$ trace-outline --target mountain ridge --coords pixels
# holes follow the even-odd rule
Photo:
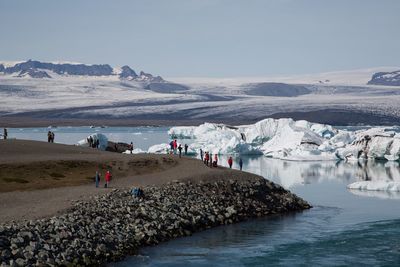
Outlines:
[[[108,64],[92,64],[90,65],[81,63],[61,62],[60,63],[44,62],[28,59],[30,60],[19,62],[0,62],[0,73],[7,75],[17,75],[14,77],[28,77],[42,79],[44,78],[51,79],[54,74],[65,76],[90,76],[94,77],[99,76],[115,76],[122,80],[132,80],[142,82],[156,82],[161,83],[166,81],[160,76],[153,76],[152,74],[141,71],[139,76],[135,71],[127,65],[123,66],[120,70],[113,68]]]

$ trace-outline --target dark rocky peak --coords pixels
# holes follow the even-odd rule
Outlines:
[[[39,70],[31,68],[32,69],[23,70],[19,73],[18,77],[23,77],[30,76],[32,78],[51,78],[51,76],[46,72],[42,70]]]
[[[121,68],[122,72],[119,74],[119,78],[122,79],[126,79],[131,80],[137,78],[138,76],[134,70],[129,67],[129,66],[126,65]]]
[[[396,86],[400,86],[400,70],[396,70],[398,71],[388,72],[380,72],[373,74],[372,78],[371,79],[367,84],[373,85],[377,85]]]
[[[156,77],[151,74],[143,72],[144,71],[141,71],[139,76],[139,80],[144,81],[155,82],[160,83],[165,81],[162,77],[158,76],[156,76]]]
[[[108,64],[98,65],[71,64],[67,63],[57,64],[52,63],[48,63],[37,61],[28,60],[28,61],[16,64],[15,66],[11,67],[5,69],[5,73],[9,73],[9,74],[23,71],[27,71],[31,69],[49,70],[61,75],[62,74],[76,75],[99,76],[104,76],[112,74],[113,70]]]

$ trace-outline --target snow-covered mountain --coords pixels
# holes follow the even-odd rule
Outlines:
[[[158,76],[142,72],[136,72],[128,66],[113,68],[108,65],[88,65],[67,62],[49,63],[34,61],[25,62],[0,62],[0,124],[5,121],[14,122],[16,118],[34,118],[40,121],[57,121],[78,119],[90,122],[95,119],[105,120],[109,123],[119,119],[135,121],[155,121],[167,124],[200,124],[205,121],[241,124],[255,122],[264,117],[303,119],[310,121],[335,125],[364,124],[378,125],[398,124],[400,120],[400,87],[382,85],[366,84],[376,72],[392,72],[398,68],[382,68],[289,77],[276,77],[225,79],[205,79],[201,80],[193,78],[180,79],[168,78],[167,81]]]
[[[368,81],[368,84],[375,85],[379,85],[396,86],[400,86],[400,70],[396,70],[398,71],[388,72],[381,72],[375,73],[372,77],[370,81]]]
[[[154,76],[150,74],[142,72],[138,76],[135,71],[128,66],[124,66],[119,69],[117,68],[113,68],[107,64],[100,64],[89,65],[78,63],[51,63],[32,60],[29,60],[24,62],[15,62],[14,64],[10,62],[0,62],[0,74],[9,75],[16,77],[45,78],[51,78],[61,76],[104,76],[117,77],[122,80],[133,80],[141,82],[165,82],[160,76]]]

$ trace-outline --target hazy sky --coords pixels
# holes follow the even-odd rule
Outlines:
[[[262,76],[286,74],[299,74],[382,66],[400,66],[400,0],[394,0],[204,0],[170,0],[114,1],[36,0],[0,0],[0,60],[17,60],[34,59],[46,61],[62,60],[89,63],[108,63],[114,66],[128,64],[136,70],[143,70],[166,77],[195,76],[225,77],[244,76]]]

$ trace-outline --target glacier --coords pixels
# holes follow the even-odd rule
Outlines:
[[[400,159],[400,134],[394,131],[392,127],[376,127],[354,131],[338,129],[330,125],[310,122],[303,120],[294,120],[290,118],[275,119],[267,118],[254,124],[237,126],[215,123],[204,123],[198,126],[182,126],[169,128],[168,134],[171,138],[188,139],[192,142],[189,146],[191,152],[198,153],[200,148],[213,154],[227,154],[260,155],[279,159],[299,161],[311,161],[340,160],[353,161],[373,159],[395,161]],[[148,153],[168,153],[168,143],[151,147]]]

